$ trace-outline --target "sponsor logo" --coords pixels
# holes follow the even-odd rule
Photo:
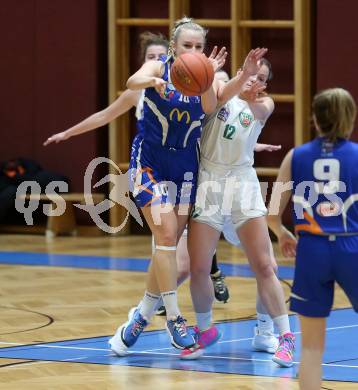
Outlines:
[[[252,122],[253,120],[253,116],[243,111],[241,113],[240,111],[239,118],[240,123],[244,128],[248,128]]]
[[[177,122],[181,122],[184,118],[185,116],[185,119],[187,125],[190,121],[190,115],[188,111],[181,111],[177,108],[173,108],[175,109],[172,109],[169,115],[170,120],[173,121],[174,114],[176,114],[176,118]]]
[[[222,108],[221,108],[217,115],[217,118],[225,123],[228,118],[230,113],[230,111],[224,107]]]

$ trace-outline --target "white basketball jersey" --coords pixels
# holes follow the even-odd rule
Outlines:
[[[231,169],[237,166],[252,166],[254,161],[254,148],[258,138],[264,125],[262,121],[256,120],[247,102],[237,97],[234,97],[218,110],[205,118],[203,128],[200,144],[201,154],[201,159],[208,160],[214,164],[225,166]]]

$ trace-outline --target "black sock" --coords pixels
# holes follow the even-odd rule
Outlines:
[[[216,253],[215,253],[212,260],[211,273],[210,271],[211,275],[212,275],[218,272],[219,270],[217,263],[217,260]]]

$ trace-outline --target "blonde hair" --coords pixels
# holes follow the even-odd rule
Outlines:
[[[173,29],[171,34],[168,52],[168,57],[172,56],[173,58],[175,54],[174,51],[174,45],[177,41],[180,34],[182,30],[191,30],[198,31],[202,33],[204,38],[204,43],[205,43],[208,30],[204,28],[195,22],[194,19],[184,16],[183,18],[176,21]]]
[[[354,99],[347,90],[340,88],[330,88],[322,91],[315,95],[312,105],[312,110],[321,135],[328,138],[329,141],[334,142],[339,138],[349,139],[353,130],[357,109]]]
[[[162,46],[168,49],[169,43],[166,37],[162,34],[161,33],[155,34],[148,31],[144,31],[146,32],[141,33],[139,37],[140,39],[140,54],[142,62],[145,60],[146,53],[149,46],[156,45]]]

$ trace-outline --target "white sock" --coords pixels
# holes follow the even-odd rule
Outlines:
[[[156,295],[151,293],[147,291],[146,290],[143,298],[138,306],[140,314],[148,321],[149,321],[154,314],[156,309],[157,304],[160,299],[160,295]]]
[[[270,316],[270,315],[257,312],[257,323],[258,329],[260,334],[269,333],[273,333],[274,331],[274,323]]]
[[[162,297],[160,296],[159,300],[158,300],[156,305],[155,307],[155,311],[156,311],[162,306],[164,306],[164,303]]]
[[[283,315],[273,318],[273,321],[279,332],[280,336],[281,336],[287,333],[291,333],[290,327],[289,318],[287,314]]]
[[[180,313],[178,306],[177,299],[177,292],[175,291],[170,291],[161,293],[164,305],[166,309],[166,313],[167,319],[172,319],[177,317]]]
[[[274,333],[274,325],[273,321],[261,299],[259,292],[257,290],[256,306],[257,320],[257,324],[259,332],[260,333],[262,334],[268,332]]]
[[[210,312],[202,313],[195,313],[197,322],[197,325],[200,331],[204,331],[210,328],[212,323],[212,311],[208,311]]]

